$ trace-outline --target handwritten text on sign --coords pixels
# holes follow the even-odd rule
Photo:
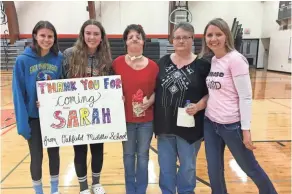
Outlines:
[[[101,76],[103,77],[81,78],[43,81],[38,81],[37,86],[38,100],[40,103],[39,111],[43,144],[44,147],[52,147],[70,145],[75,145],[95,143],[100,143],[114,141],[126,141],[127,139],[125,118],[124,109],[124,104],[122,98],[122,85],[120,76]]]

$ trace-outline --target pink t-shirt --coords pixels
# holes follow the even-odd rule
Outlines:
[[[249,74],[249,66],[247,61],[245,57],[235,50],[226,54],[226,55],[219,59],[214,56],[211,63],[211,69],[206,81],[209,93],[209,97],[205,114],[209,119],[215,122],[222,124],[229,124],[240,121],[240,117],[239,96],[234,84],[233,77]]]

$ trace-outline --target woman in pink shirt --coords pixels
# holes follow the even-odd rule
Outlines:
[[[211,69],[206,81],[209,93],[209,97],[205,114],[204,131],[205,145],[209,177],[212,190],[212,194],[227,194],[227,190],[224,175],[224,153],[225,145],[227,145],[235,159],[241,168],[254,182],[257,186],[260,194],[273,194],[277,193],[268,176],[260,166],[255,158],[253,153],[254,145],[252,144],[250,131],[252,94],[251,83],[249,75],[249,66],[245,57],[235,50],[232,36],[229,28],[226,22],[220,18],[216,18],[209,22],[205,28],[203,46],[201,56],[211,51],[216,55],[212,58],[211,65]]]

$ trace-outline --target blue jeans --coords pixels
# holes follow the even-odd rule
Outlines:
[[[243,137],[240,122],[229,124],[221,124],[213,122],[205,116],[204,129],[204,134],[206,155],[208,167],[208,171],[212,192],[212,194],[227,194],[227,190],[225,182],[224,171],[224,153],[225,145],[227,145],[233,156],[238,164],[241,168],[255,183],[259,190],[259,194],[276,194],[275,189],[269,178],[262,168],[261,168],[254,155],[253,152],[247,149],[243,143]]]
[[[179,194],[194,194],[194,190],[196,186],[196,157],[201,145],[201,140],[198,141],[192,144],[190,144],[185,140],[178,136],[174,135],[158,135],[158,158],[160,167],[160,171],[159,184],[162,194],[176,194],[176,187]],[[180,165],[177,173],[177,157],[178,157]]]
[[[128,141],[123,141],[123,159],[125,172],[126,192],[128,194],[146,194],[146,190],[148,185],[148,173],[149,151],[150,145],[153,134],[153,122],[146,122],[144,123],[127,123],[127,133]],[[137,155],[137,161],[135,160]]]

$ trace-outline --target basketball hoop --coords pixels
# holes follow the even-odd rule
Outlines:
[[[169,22],[173,24],[178,24],[180,22],[186,22],[191,23],[192,21],[192,16],[191,12],[187,9],[183,8],[178,8],[174,10],[170,13],[169,18]],[[172,21],[172,17],[174,13],[174,21]],[[189,18],[190,16],[190,20]]]
[[[187,5],[187,1],[175,1],[175,5],[178,7],[186,7]]]

